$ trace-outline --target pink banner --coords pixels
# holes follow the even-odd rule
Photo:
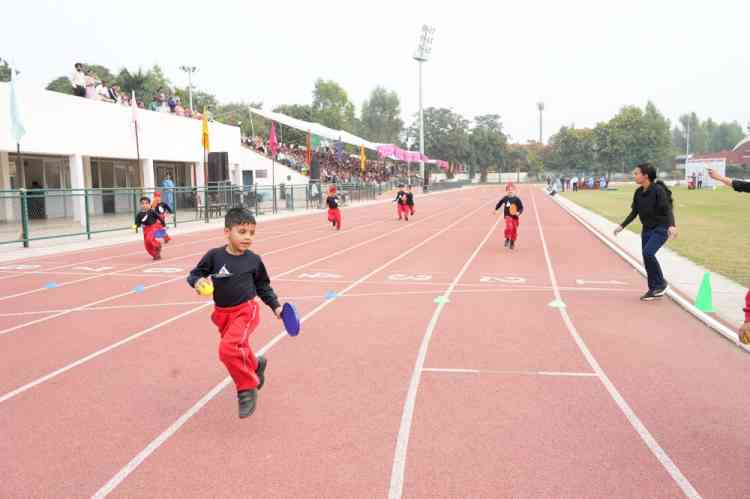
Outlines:
[[[394,145],[391,144],[387,145],[382,145],[378,147],[377,152],[380,157],[387,157],[406,162],[418,162],[422,160],[429,160],[425,155],[424,157],[417,151],[412,151],[404,150]]]

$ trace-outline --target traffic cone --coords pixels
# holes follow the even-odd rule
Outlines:
[[[704,276],[695,301],[695,306],[700,310],[707,313],[711,313],[715,312],[713,305],[712,294],[712,288],[710,280],[710,275],[707,271]]]

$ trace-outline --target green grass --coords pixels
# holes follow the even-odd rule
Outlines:
[[[750,215],[750,195],[736,192],[729,188],[697,191],[683,188],[673,188],[675,219],[679,231],[678,238],[668,243],[670,248],[694,262],[711,270],[725,275],[744,285],[750,283],[750,226],[748,222]],[[615,191],[593,191],[565,192],[564,196],[580,205],[601,215],[613,222],[620,224],[629,212],[636,184],[614,185]],[[627,229],[640,234],[641,226],[637,219]]]

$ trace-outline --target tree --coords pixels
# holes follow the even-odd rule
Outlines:
[[[262,108],[262,103],[252,103],[239,102],[217,105],[214,117],[215,121],[226,124],[240,126],[242,135],[251,137],[254,129],[256,134],[264,135],[266,130],[265,123],[266,120],[259,120],[249,111],[249,107],[258,108]]]
[[[397,143],[402,132],[403,122],[400,117],[400,102],[397,94],[393,91],[389,92],[385,88],[378,86],[372,91],[370,98],[363,103],[359,125],[357,129],[362,136],[370,141],[378,143]]]
[[[291,105],[282,105],[273,109],[274,112],[280,113],[291,117],[309,122],[314,121],[312,107],[308,105],[303,105],[293,104]],[[307,131],[302,131],[290,128],[289,127],[284,135],[284,142],[304,146],[306,145],[306,139]],[[268,128],[270,129],[270,124],[268,124]],[[256,126],[256,135],[258,132]]]
[[[465,164],[471,157],[471,153],[469,129],[469,120],[447,108],[431,108],[424,109],[424,121],[425,155],[430,158]],[[407,132],[407,141],[415,150],[419,142],[419,119],[417,115],[414,121]]]
[[[350,132],[354,131],[354,123],[355,119],[354,106],[350,101],[346,92],[339,84],[331,80],[317,79],[313,93],[312,113],[315,121],[330,128]]]
[[[11,71],[9,64],[4,59],[0,58],[0,82],[6,82],[10,81]]]
[[[169,95],[170,82],[163,73],[162,69],[158,65],[154,65],[151,69],[144,73],[140,67],[137,72],[133,73],[124,68],[120,70],[115,81],[121,87],[121,91],[131,94],[134,90],[137,100],[142,100],[147,107],[159,93],[163,92]]]
[[[471,158],[472,162],[479,166],[480,174],[480,182],[486,182],[488,171],[491,166],[498,166],[505,162],[507,154],[507,138],[502,129],[502,124],[500,120],[500,116],[496,114],[488,114],[475,117],[475,125],[470,134]],[[502,168],[497,168],[499,173]]]
[[[550,139],[550,144],[552,151],[549,160],[549,167],[563,173],[571,173],[578,170],[588,170],[593,167],[596,161],[595,150],[595,134],[594,130],[588,129],[581,129],[562,127],[559,132],[553,135]]]
[[[661,115],[654,105],[649,102],[644,111],[635,106],[626,106],[606,124],[598,124],[594,131],[595,139],[595,149],[599,160],[608,171],[612,169],[623,172],[642,162],[650,162],[660,167],[666,167],[670,165],[673,152],[668,120]]]
[[[62,76],[52,81],[46,86],[46,90],[72,95],[73,93],[73,88],[70,79],[67,77]]]

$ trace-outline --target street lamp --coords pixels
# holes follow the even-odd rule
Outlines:
[[[540,146],[543,142],[542,125],[542,114],[544,110],[544,106],[545,107],[543,102],[539,102],[538,101],[537,106],[539,113],[539,140]]]
[[[431,52],[431,48],[435,31],[435,28],[427,25],[423,25],[422,32],[418,46],[413,57],[419,64],[419,119],[420,141],[420,152],[422,157],[420,159],[420,176],[422,177],[425,189],[427,185],[427,181],[425,177],[425,170],[423,157],[424,155],[424,131],[423,108],[422,63],[428,60]]]
[[[187,66],[181,65],[180,69],[188,74],[189,86],[188,84],[189,102],[189,106],[192,113],[194,111],[193,107],[192,94],[192,74],[198,70],[195,66]]]

